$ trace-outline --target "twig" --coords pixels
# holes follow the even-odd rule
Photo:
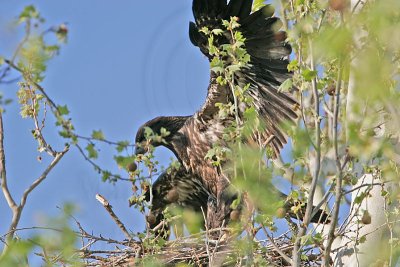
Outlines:
[[[363,187],[371,187],[371,188],[375,186],[381,186],[386,183],[392,182],[394,181],[383,181],[379,183],[377,183],[363,184],[359,186],[353,188],[342,193],[344,195],[350,194],[351,193],[362,188]]]
[[[46,178],[48,174],[64,155],[68,151],[69,147],[65,147],[62,152],[57,152],[53,160],[38,179],[33,182],[25,191],[22,196],[19,205],[17,205],[10,192],[7,184],[7,180],[5,164],[5,155],[3,142],[4,140],[4,133],[2,113],[0,111],[0,165],[1,184],[3,193],[9,206],[13,213],[11,225],[6,236],[6,240],[9,241],[14,237],[14,233],[20,220],[21,214],[24,207],[26,203],[27,198],[32,191]],[[6,247],[5,247],[3,252],[5,251]]]
[[[267,141],[266,139],[265,141],[262,145],[262,147],[265,147],[270,144],[275,137],[275,135],[270,135],[272,136],[268,137]]]
[[[313,206],[313,202],[315,193],[317,186],[318,180],[320,175],[321,159],[321,120],[320,115],[319,94],[316,77],[312,79],[312,87],[314,102],[314,112],[315,120],[314,118],[315,128],[315,153],[316,151],[315,160],[315,169],[313,174],[311,183],[310,190],[307,202],[307,206],[304,217],[303,222],[297,235],[293,250],[293,266],[300,266],[301,259],[300,258],[301,251],[300,250],[300,245],[302,238],[306,233],[307,229],[312,217],[311,217]],[[316,71],[313,52],[313,45],[310,38],[309,40],[310,58],[311,64],[311,70]]]
[[[340,94],[342,75],[343,70],[342,65],[343,60],[341,57],[339,64],[339,71],[337,79],[335,91],[336,101],[334,107],[334,117],[333,126],[334,130],[333,132],[334,152],[336,164],[337,171],[337,175],[335,191],[335,197],[336,197],[330,226],[329,228],[327,244],[325,249],[324,258],[325,259],[324,263],[326,267],[330,267],[330,257],[332,245],[335,238],[335,228],[336,228],[341,204],[342,194],[343,173],[342,164],[340,160],[338,145],[338,128],[339,124],[338,117],[340,109]]]
[[[360,4],[365,4],[367,0],[365,0],[365,2],[362,0],[358,0],[357,2],[353,7],[351,11],[352,15],[353,14],[355,13],[357,9]]]
[[[4,136],[3,119],[2,113],[0,110],[0,167],[1,183],[1,187],[6,200],[8,205],[13,212],[13,213],[17,211],[18,207],[11,194],[8,187],[5,163],[4,139]]]
[[[209,266],[213,266],[213,257],[210,253],[209,246],[209,239],[208,234],[209,234],[207,218],[203,209],[203,207],[201,207],[201,209],[204,220],[206,230],[205,235],[205,244],[208,257],[209,261]]]
[[[271,244],[277,252],[281,255],[284,260],[292,265],[293,263],[292,259],[287,256],[276,244],[272,237],[270,236],[266,230],[264,225],[262,225],[262,229],[266,236],[270,242]]]
[[[96,198],[104,207],[107,211],[118,226],[129,240],[133,239],[132,238],[130,234],[124,225],[116,215],[113,210],[111,205],[109,203],[104,197],[99,194],[96,194]]]
[[[85,140],[91,143],[93,143],[93,140],[108,144],[109,145],[117,146],[121,144],[120,143],[104,139],[100,139],[84,136],[79,135],[75,134],[75,137],[79,139]],[[137,146],[134,144],[127,144],[126,147],[130,147],[133,148]]]
[[[69,150],[69,146],[66,146],[62,152],[57,152],[56,155],[52,161],[38,178],[25,190],[21,198],[20,203],[14,211],[13,209],[13,215],[11,224],[8,231],[7,240],[11,240],[14,236],[15,229],[16,229],[21,217],[22,211],[26,203],[26,201],[30,193],[40,184],[46,179],[49,173],[57,164],[61,159]]]
[[[78,150],[79,152],[84,158],[87,161],[93,166],[95,170],[101,173],[103,173],[107,171],[103,169],[96,163],[86,155],[82,148],[79,144],[75,144],[75,146]],[[117,180],[132,182],[132,179],[130,178],[124,178],[114,174],[110,173],[109,172],[110,177]],[[146,178],[147,180],[147,177]]]
[[[57,152],[57,153],[53,160],[50,164],[45,170],[39,178],[33,182],[29,188],[25,190],[21,199],[21,204],[19,205],[23,207],[26,203],[26,200],[29,194],[46,178],[48,174],[54,167],[59,161],[69,150],[69,146],[66,146],[62,152]]]

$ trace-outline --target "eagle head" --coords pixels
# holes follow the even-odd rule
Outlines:
[[[190,116],[159,116],[147,122],[141,126],[137,132],[135,140],[136,147],[135,154],[143,154],[146,152],[145,148],[145,144],[148,142],[155,147],[163,145],[168,148],[173,149],[171,143],[172,139],[183,126],[187,120]],[[151,140],[153,139],[148,140],[146,134],[146,129],[151,129],[152,132],[157,135],[160,135],[163,128],[169,132],[168,136],[164,137],[164,142],[156,140]]]

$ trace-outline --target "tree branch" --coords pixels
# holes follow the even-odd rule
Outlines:
[[[8,188],[6,171],[5,160],[4,141],[4,137],[3,118],[1,110],[0,112],[0,165],[1,185],[2,191],[5,198],[10,209],[14,211],[17,209],[17,205],[12,196]]]
[[[124,225],[116,215],[113,210],[111,205],[109,203],[104,197],[99,194],[96,194],[96,198],[103,206],[107,211],[118,226],[129,240],[133,239],[132,238],[130,234]]]
[[[313,205],[314,196],[316,191],[318,180],[320,174],[321,160],[321,120],[320,115],[319,94],[317,86],[317,82],[316,77],[312,79],[312,89],[314,101],[314,109],[315,137],[315,146],[314,146],[316,154],[315,157],[315,169],[312,175],[312,180],[309,194],[307,202],[307,206],[304,217],[303,222],[297,235],[293,249],[293,261],[292,266],[300,266],[301,262],[301,255],[300,244],[303,236],[306,234],[308,225],[310,224]],[[313,45],[311,39],[309,39],[309,45],[311,61],[311,65],[310,67],[311,71],[316,71],[313,50]]]
[[[20,203],[16,208],[12,209],[13,213],[13,216],[11,224],[9,228],[6,240],[11,241],[14,236],[15,230],[17,227],[19,223],[21,215],[27,199],[30,193],[40,184],[46,179],[49,173],[57,164],[61,159],[69,150],[69,146],[66,146],[62,152],[57,152],[56,155],[53,160],[44,171],[24,192],[21,198]]]
[[[335,94],[334,117],[333,126],[334,130],[333,133],[334,151],[336,163],[337,173],[336,185],[335,190],[335,198],[336,196],[334,207],[333,214],[328,234],[328,240],[324,254],[325,263],[324,263],[326,267],[330,266],[330,261],[331,257],[330,255],[333,242],[335,238],[335,229],[337,224],[342,196],[342,191],[343,171],[342,166],[339,155],[338,144],[338,124],[339,126],[338,118],[340,107],[340,92],[343,68],[342,67],[342,58],[339,64],[339,71],[336,83]]]

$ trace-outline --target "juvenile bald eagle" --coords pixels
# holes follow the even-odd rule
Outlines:
[[[214,57],[209,51],[209,43],[208,36],[201,30],[205,27],[211,30],[219,29],[223,33],[213,40],[216,47],[234,43],[232,35],[223,24],[223,20],[228,20],[232,17],[237,17],[240,26],[237,30],[241,32],[245,38],[245,48],[250,57],[249,64],[234,72],[233,83],[241,87],[249,86],[246,95],[251,98],[253,106],[266,130],[258,133],[258,142],[268,146],[277,154],[286,142],[286,136],[280,125],[286,121],[294,121],[298,117],[295,110],[298,105],[289,93],[279,91],[280,84],[292,75],[287,71],[288,57],[291,52],[291,47],[285,42],[286,34],[280,31],[281,23],[279,19],[273,16],[273,8],[268,5],[252,13],[253,0],[232,0],[228,2],[224,0],[194,0],[192,6],[195,22],[191,22],[189,26],[189,34],[191,42],[211,61]],[[137,132],[136,139],[137,148],[136,153],[144,153],[142,144],[146,143],[145,127],[149,127],[156,133],[160,133],[161,128],[168,130],[170,134],[166,137],[165,142],[152,142],[153,147],[161,145],[170,149],[182,164],[187,172],[192,174],[190,179],[200,179],[206,190],[219,199],[229,183],[229,179],[214,166],[210,160],[206,160],[206,154],[215,144],[226,145],[222,136],[225,128],[236,119],[233,114],[221,119],[217,103],[227,104],[233,102],[234,98],[230,87],[217,82],[218,75],[211,70],[207,96],[204,104],[196,113],[191,116],[158,117],[145,123]],[[238,116],[242,117],[247,104],[238,102]]]
[[[160,236],[167,239],[169,236],[169,230],[170,226],[167,222],[163,222],[164,218],[164,210],[170,205],[177,205],[182,208],[191,210],[199,214],[198,218],[203,218],[203,212],[207,215],[207,209],[210,201],[215,202],[215,196],[211,193],[203,186],[201,178],[192,173],[187,171],[184,167],[177,168],[170,168],[163,172],[154,183],[151,191],[146,192],[146,200],[153,202],[146,219],[151,230],[157,228],[156,233]],[[306,204],[297,203],[297,206],[302,206],[301,210],[296,213],[291,209],[295,204],[288,196],[275,189],[273,190],[283,203],[284,212],[290,217],[296,219],[302,219],[306,209]],[[316,213],[312,218],[310,222],[319,223],[329,223],[329,216],[324,210],[320,209]],[[225,199],[225,206],[229,211],[222,213],[229,215],[232,211],[230,205],[237,196],[231,195],[229,199]],[[205,225],[204,222],[200,224]],[[241,209],[240,205],[238,208]]]

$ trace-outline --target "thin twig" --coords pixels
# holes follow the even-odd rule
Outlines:
[[[272,237],[270,236],[266,230],[264,225],[262,225],[262,229],[266,236],[270,242],[271,244],[277,252],[281,255],[284,260],[292,265],[293,263],[292,259],[287,256],[276,244]]]
[[[83,149],[79,144],[75,144],[75,146],[78,150],[79,152],[84,158],[87,161],[93,166],[95,170],[102,173],[106,172],[106,170],[102,169],[99,165],[87,156]],[[124,178],[118,175],[113,174],[108,172],[110,178],[117,180],[132,182],[132,179],[130,178]],[[147,179],[147,176],[146,178],[143,179]],[[156,175],[155,173],[154,175]]]
[[[333,134],[334,152],[336,164],[337,171],[337,175],[335,191],[335,198],[336,196],[330,227],[329,226],[328,238],[325,250],[324,257],[325,260],[324,263],[326,267],[330,267],[330,257],[332,245],[335,238],[335,231],[337,224],[341,203],[342,196],[343,173],[342,164],[340,160],[339,150],[338,145],[338,132],[339,122],[338,118],[340,109],[340,93],[343,69],[342,66],[343,59],[341,57],[339,64],[339,70],[336,84],[335,95],[334,115],[333,126],[334,129]]]
[[[201,209],[204,220],[206,230],[205,235],[205,244],[208,257],[209,262],[209,266],[212,266],[213,261],[213,257],[210,253],[209,244],[209,235],[208,237],[209,232],[207,218],[203,209],[203,207],[201,207]]]
[[[130,234],[127,230],[125,226],[116,215],[113,210],[111,205],[109,203],[104,197],[99,194],[96,194],[96,198],[103,206],[107,211],[118,226],[129,240],[133,239],[132,238]]]
[[[26,201],[31,192],[46,179],[49,173],[57,164],[61,159],[69,150],[69,146],[66,146],[62,152],[57,152],[56,155],[52,161],[38,178],[25,190],[21,198],[20,203],[17,208],[17,209],[13,211],[12,221],[8,231],[7,240],[11,240],[14,236],[15,230],[18,226],[23,209],[25,207]]]
[[[6,200],[8,205],[13,212],[17,210],[17,205],[12,196],[9,190],[7,182],[6,168],[5,163],[5,158],[4,143],[3,145],[4,139],[3,116],[3,115],[1,111],[0,112],[0,163],[1,187]]]
[[[313,202],[316,189],[320,174],[321,160],[321,123],[320,112],[319,97],[319,93],[317,85],[317,77],[313,78],[311,83],[312,87],[314,102],[314,109],[315,137],[315,153],[316,151],[315,160],[315,169],[312,178],[309,195],[308,197],[306,210],[302,224],[296,238],[293,250],[293,266],[300,266],[301,259],[300,258],[301,251],[300,250],[300,245],[302,238],[306,233],[308,225],[310,224],[312,211],[313,207]],[[309,39],[310,58],[311,64],[310,68],[313,72],[316,70],[314,58],[313,45],[311,39]]]

